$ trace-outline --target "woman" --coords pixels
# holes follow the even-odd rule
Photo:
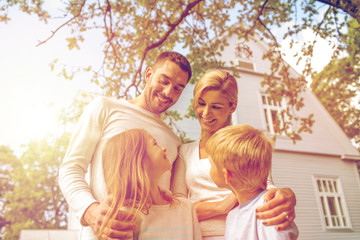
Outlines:
[[[182,145],[179,151],[179,157],[175,163],[174,174],[172,185],[172,191],[176,195],[190,198],[194,203],[200,224],[203,239],[224,239],[225,225],[226,214],[233,208],[236,202],[236,198],[229,190],[218,188],[212,180],[209,173],[211,167],[205,147],[208,140],[216,131],[231,124],[231,115],[236,110],[238,90],[235,78],[227,72],[219,70],[214,70],[203,74],[196,84],[194,90],[193,108],[195,111],[201,127],[201,134],[200,139],[194,142]],[[281,229],[286,228],[295,217],[294,208],[296,200],[293,192],[289,189],[275,189],[270,175],[268,181],[268,189],[272,188],[264,199],[274,199],[258,210],[269,210],[259,214],[259,217],[266,218],[264,225],[272,225],[279,224],[276,228]]]

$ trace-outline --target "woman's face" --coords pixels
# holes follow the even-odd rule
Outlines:
[[[228,125],[228,119],[235,110],[237,104],[233,103],[230,107],[230,103],[226,96],[218,90],[204,90],[200,96],[197,103],[195,108],[196,112],[202,131],[206,131],[212,134],[218,130]]]

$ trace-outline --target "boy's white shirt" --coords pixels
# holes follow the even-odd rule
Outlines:
[[[299,233],[297,227],[293,221],[287,229],[281,231],[277,231],[275,226],[267,226],[263,225],[263,220],[256,218],[256,208],[260,206],[264,203],[264,195],[267,190],[265,190],[253,196],[253,198],[231,210],[227,216],[226,221],[225,240],[241,240],[245,239],[250,240],[275,239],[280,240],[293,240],[297,239]]]

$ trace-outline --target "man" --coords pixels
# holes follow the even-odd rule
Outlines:
[[[94,100],[83,113],[74,131],[64,159],[59,172],[59,185],[70,207],[79,219],[83,228],[81,232],[81,239],[95,239],[103,218],[110,204],[106,197],[106,190],[102,170],[101,152],[104,144],[110,137],[123,131],[134,128],[143,128],[149,132],[161,146],[166,148],[168,158],[171,164],[175,161],[180,140],[160,118],[160,114],[176,103],[192,74],[190,65],[187,59],[179,53],[173,52],[163,52],[152,67],[147,68],[145,76],[146,86],[143,93],[131,101],[118,100],[102,97]],[[132,237],[132,224],[120,221],[114,222],[106,237],[117,239]],[[170,171],[160,180],[160,185],[166,189],[170,189]],[[90,165],[90,182],[86,182],[85,175]]]

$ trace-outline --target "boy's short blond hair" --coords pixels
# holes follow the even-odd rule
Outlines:
[[[235,180],[241,189],[244,190],[254,191],[258,189],[266,189],[268,176],[271,168],[272,148],[272,143],[263,133],[263,132],[245,124],[225,127],[217,131],[208,141],[206,147],[206,151],[209,155],[214,163],[220,170],[224,168],[230,171],[233,180]]]

